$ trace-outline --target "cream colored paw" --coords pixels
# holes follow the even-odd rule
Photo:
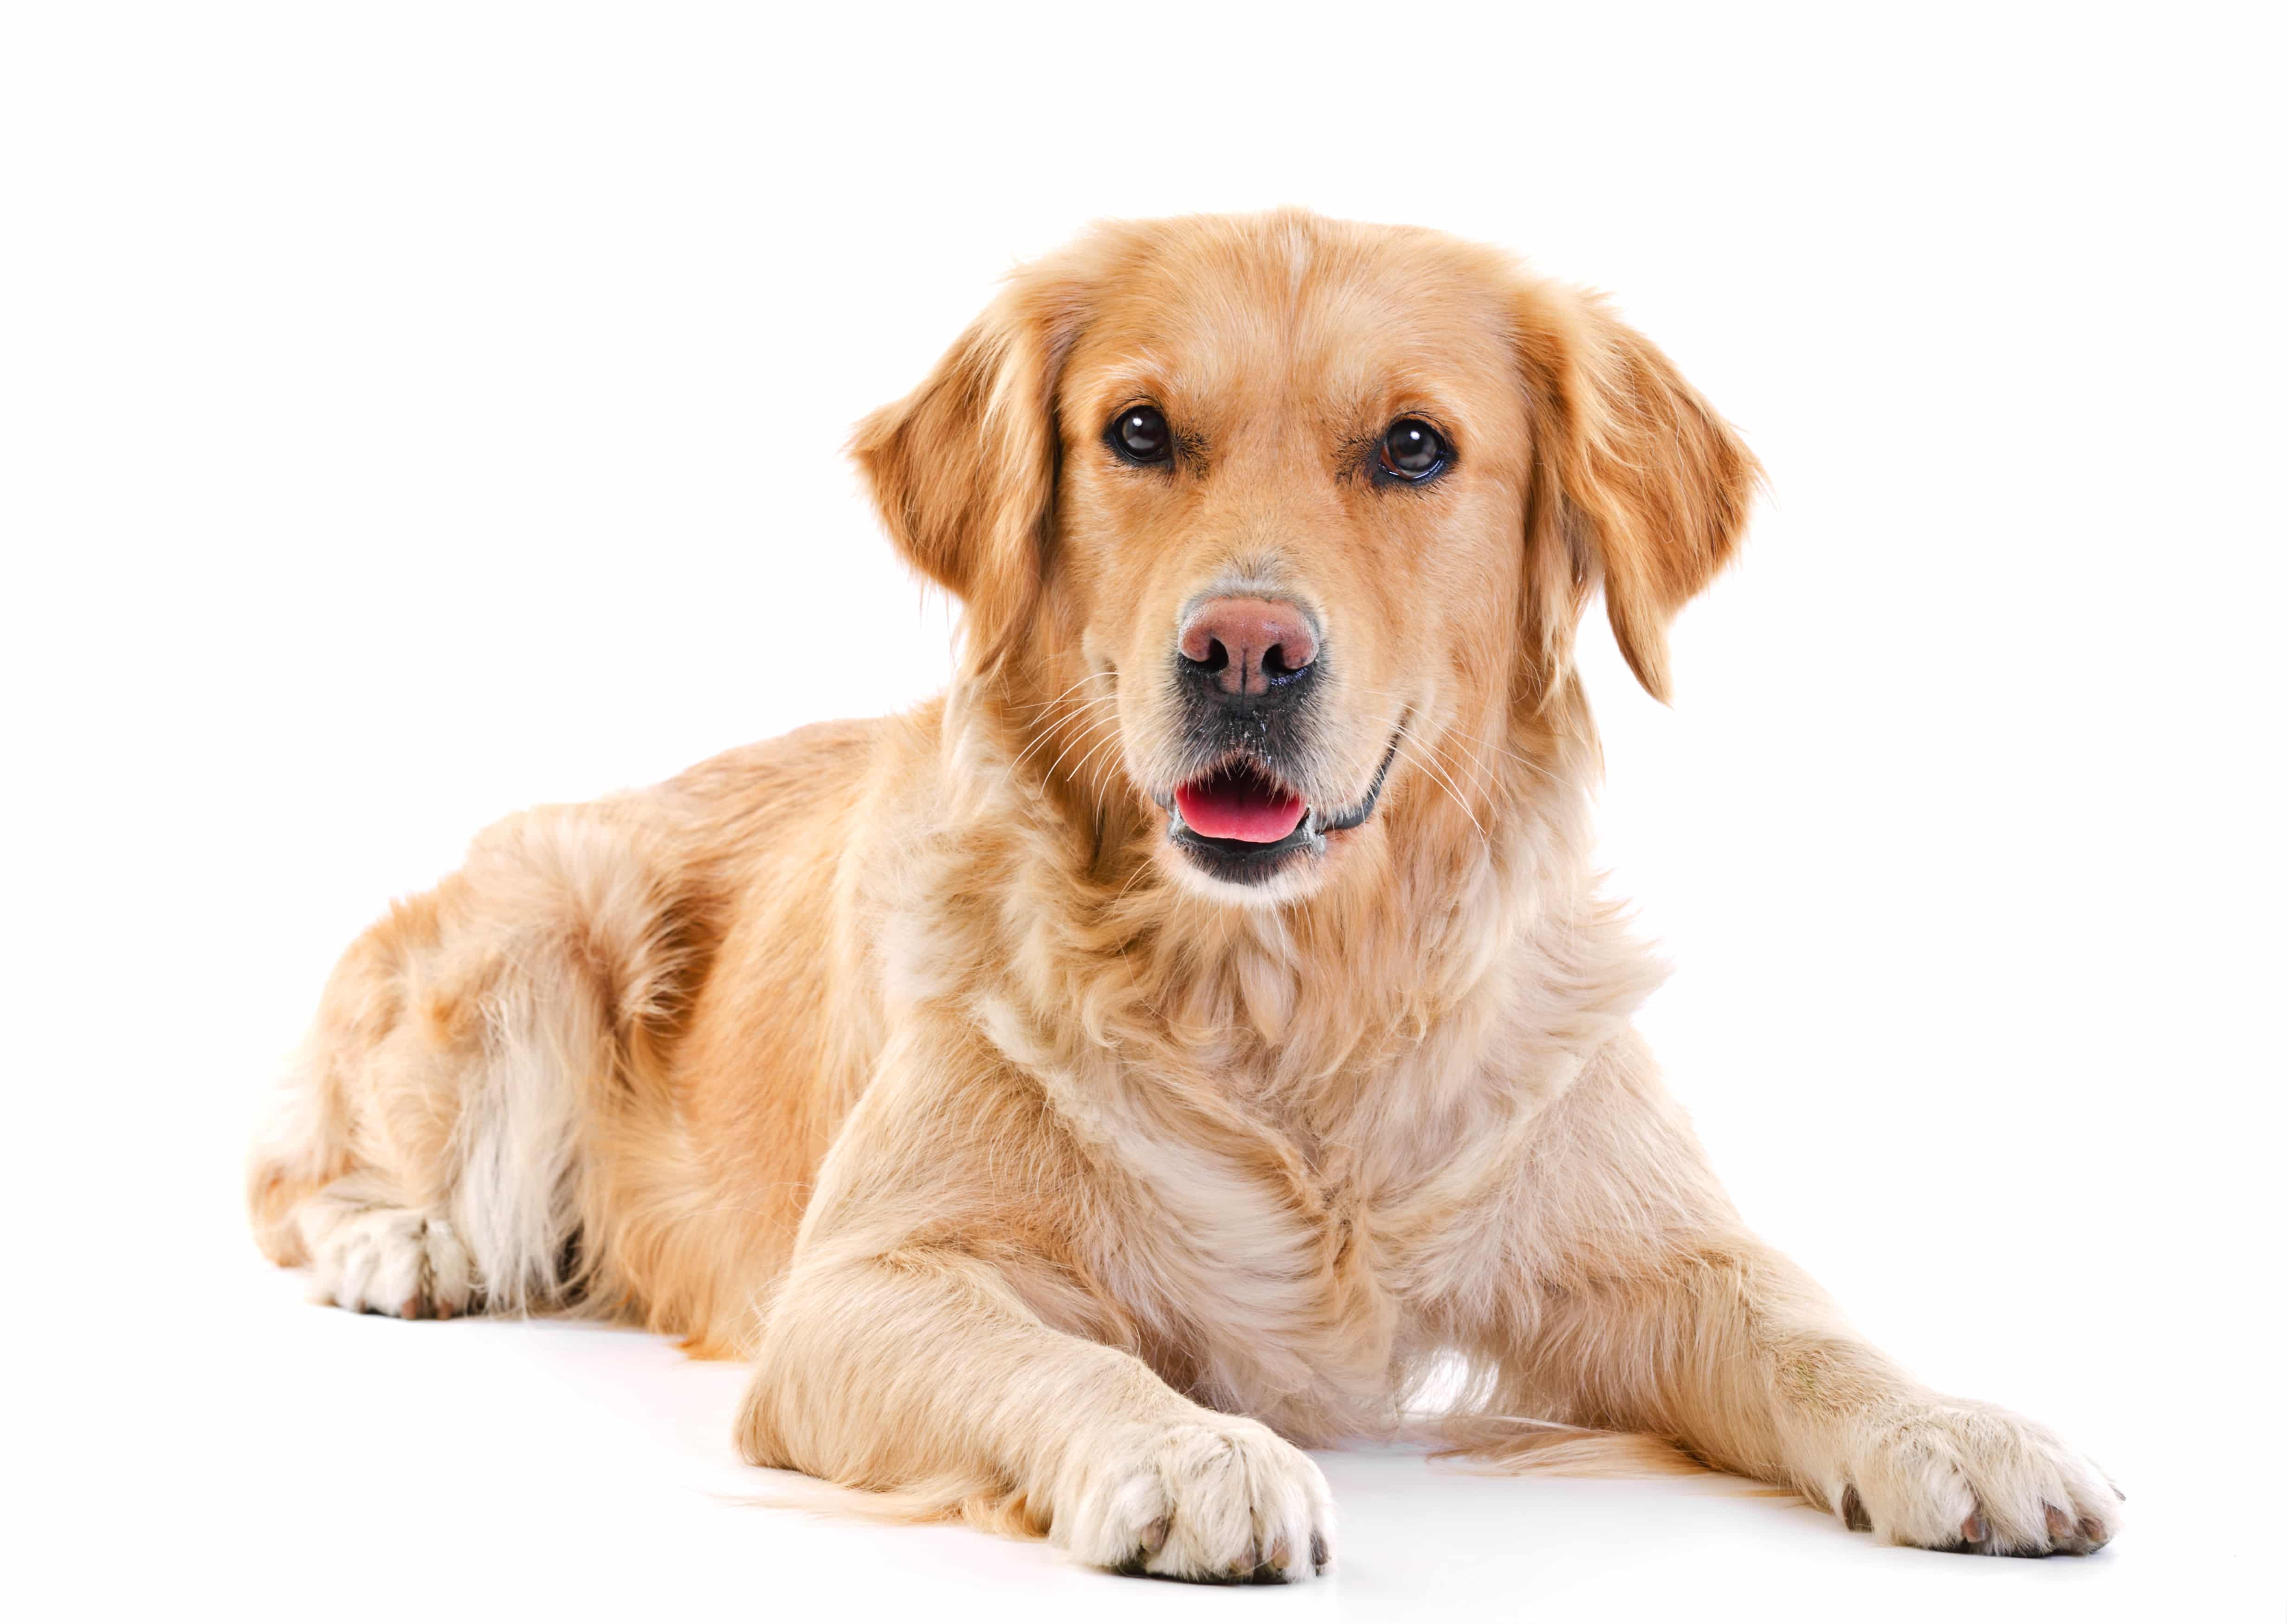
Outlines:
[[[307,1204],[301,1218],[313,1281],[313,1297],[353,1310],[409,1318],[448,1318],[472,1311],[479,1297],[478,1280],[467,1250],[443,1215],[393,1206],[362,1203],[354,1198],[321,1194]]]
[[[1332,1562],[1333,1497],[1316,1462],[1261,1423],[1242,1418],[1218,1416],[1167,1429],[1135,1429],[1073,1463],[1053,1518],[1051,1538],[1083,1562],[1118,1571],[1207,1582],[1286,1582],[1325,1573]]]
[[[1947,1399],[1932,1399],[1860,1430],[1848,1443],[1840,1480],[1829,1486],[1830,1504],[1847,1525],[1891,1543],[1996,1555],[2086,1554],[2105,1545],[2121,1528],[2123,1498],[2096,1465],[2038,1425],[1997,1407]]]

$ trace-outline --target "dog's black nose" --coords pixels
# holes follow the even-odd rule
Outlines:
[[[1228,705],[1247,707],[1300,688],[1318,657],[1318,639],[1306,616],[1294,604],[1257,597],[1221,597],[1201,603],[1185,620],[1178,637],[1179,662],[1184,674],[1211,696]]]

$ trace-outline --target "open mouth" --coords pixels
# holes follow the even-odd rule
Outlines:
[[[1252,757],[1232,758],[1177,787],[1172,798],[1169,838],[1199,866],[1218,878],[1238,883],[1254,883],[1284,868],[1297,854],[1325,855],[1327,834],[1359,827],[1373,815],[1395,756],[1397,739],[1395,736],[1363,799],[1354,808],[1329,812],[1310,806],[1300,792]]]
[[[1270,845],[1286,840],[1303,821],[1308,808],[1302,796],[1252,761],[1231,761],[1176,789],[1175,795],[1176,808],[1190,831],[1206,838],[1252,845]]]

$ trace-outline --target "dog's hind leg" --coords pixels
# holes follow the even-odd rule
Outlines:
[[[623,1060],[613,1024],[661,971],[656,939],[663,910],[631,832],[591,811],[574,808],[522,815],[480,836],[465,867],[431,892],[400,903],[353,944],[330,978],[315,1025],[255,1149],[249,1191],[257,1239],[275,1262],[310,1267],[317,1296],[354,1309],[416,1317],[566,1308],[594,1285],[598,1257],[591,1147]]]

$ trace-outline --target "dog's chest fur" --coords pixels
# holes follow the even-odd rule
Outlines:
[[[1657,971],[1594,887],[1585,856],[1585,800],[1553,795],[1500,852],[1477,845],[1450,859],[1392,833],[1393,858],[1352,896],[1300,910],[1237,910],[1188,902],[1167,887],[1084,884],[1056,826],[1001,804],[999,838],[950,840],[924,859],[905,895],[931,898],[888,933],[889,1021],[925,1003],[972,1027],[1048,1106],[1092,1186],[1075,1261],[1110,1302],[1112,1324],[1090,1332],[1131,1342],[1174,1384],[1209,1403],[1264,1416],[1294,1436],[1335,1438],[1387,1428],[1412,1378],[1492,1313],[1504,1267],[1491,1207],[1517,1198],[1531,1127],[1656,981]]]
[[[1499,1281],[1498,1227],[1482,1221],[1490,1203],[1515,1198],[1523,1143],[1612,1017],[1523,942],[1424,1025],[1349,1023],[1360,1040],[1341,1056],[1313,1049],[1309,963],[1270,963],[1245,942],[1215,972],[1191,977],[1183,1005],[1136,1007],[1097,1043],[1055,1008],[1017,996],[986,1000],[985,1027],[996,1047],[1035,1079],[1104,1190],[1104,1210],[1122,1215],[1092,1236],[1086,1265],[1137,1328],[1147,1358],[1155,1345],[1183,1349],[1183,1365],[1161,1372],[1207,1402],[1270,1417],[1294,1437],[1337,1438],[1388,1430],[1410,1382],[1492,1305],[1484,1282]]]

